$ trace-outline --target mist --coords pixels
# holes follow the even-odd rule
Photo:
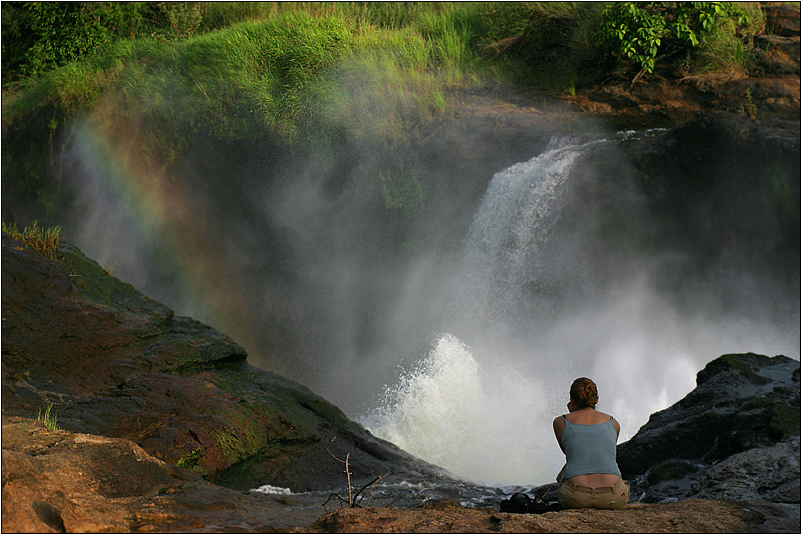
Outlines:
[[[614,415],[622,425],[621,441],[631,437],[651,414],[679,400],[694,387],[696,374],[709,361],[725,353],[750,352],[799,358],[799,295],[747,257],[729,256],[705,270],[693,271],[695,259],[660,238],[663,228],[635,183],[624,156],[626,136],[593,128],[580,137],[547,136],[533,143],[528,156],[471,180],[483,185],[473,194],[470,179],[431,194],[430,205],[419,220],[396,218],[365,189],[364,176],[378,175],[383,155],[355,146],[338,157],[266,164],[262,156],[189,153],[172,177],[115,155],[120,145],[99,141],[90,121],[66,144],[67,182],[73,197],[65,234],[88,255],[150,297],[229,334],[247,349],[250,363],[294,379],[335,404],[379,436],[472,482],[505,485],[551,482],[563,459],[551,432],[551,419],[564,412],[571,380],[582,375],[593,378],[600,390],[599,409]],[[461,139],[457,130],[444,133],[460,150],[420,159],[422,181],[436,185],[452,157],[471,151],[476,139]]]

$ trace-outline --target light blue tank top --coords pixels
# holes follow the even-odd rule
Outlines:
[[[561,436],[561,440],[566,456],[566,464],[563,475],[566,479],[576,476],[587,474],[606,474],[621,475],[616,460],[616,446],[617,436],[612,417],[607,422],[589,425],[572,423],[562,416],[566,424]]]

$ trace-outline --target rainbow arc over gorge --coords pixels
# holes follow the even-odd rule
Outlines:
[[[246,292],[236,274],[226,262],[218,245],[226,239],[204,214],[203,204],[180,177],[171,175],[169,166],[159,163],[148,148],[144,132],[137,120],[97,111],[76,125],[70,144],[84,169],[92,169],[101,183],[100,188],[113,209],[129,224],[138,243],[148,251],[161,251],[160,260],[167,263],[179,277],[177,288],[181,300],[189,308],[187,315],[200,311],[206,321],[247,349],[251,355],[258,349],[261,364],[272,362],[262,353],[251,314],[246,305]]]

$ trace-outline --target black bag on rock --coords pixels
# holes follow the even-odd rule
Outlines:
[[[533,501],[527,494],[520,492],[516,492],[508,499],[500,501],[500,511],[510,513],[537,514],[553,511],[559,511],[564,508],[558,503],[547,503],[537,495]]]

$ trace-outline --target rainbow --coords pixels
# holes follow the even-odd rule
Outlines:
[[[230,336],[249,351],[251,358],[256,357],[262,367],[269,366],[273,359],[262,351],[252,312],[246,306],[248,294],[232,266],[225,262],[218,245],[227,239],[205,216],[201,202],[178,176],[171,174],[169,167],[155,157],[137,120],[105,109],[101,106],[90,115],[76,122],[68,143],[70,157],[85,174],[92,174],[95,199],[103,199],[97,206],[88,206],[94,200],[83,203],[84,210],[93,213],[76,214],[83,224],[96,227],[85,230],[85,236],[101,237],[115,249],[138,247],[150,252],[158,251],[171,270],[179,274],[176,289],[179,301],[186,304],[181,314],[194,315]],[[115,219],[124,221],[125,229],[116,229],[109,225],[110,215],[104,212],[115,213]],[[87,177],[76,177],[78,181],[87,181]]]

